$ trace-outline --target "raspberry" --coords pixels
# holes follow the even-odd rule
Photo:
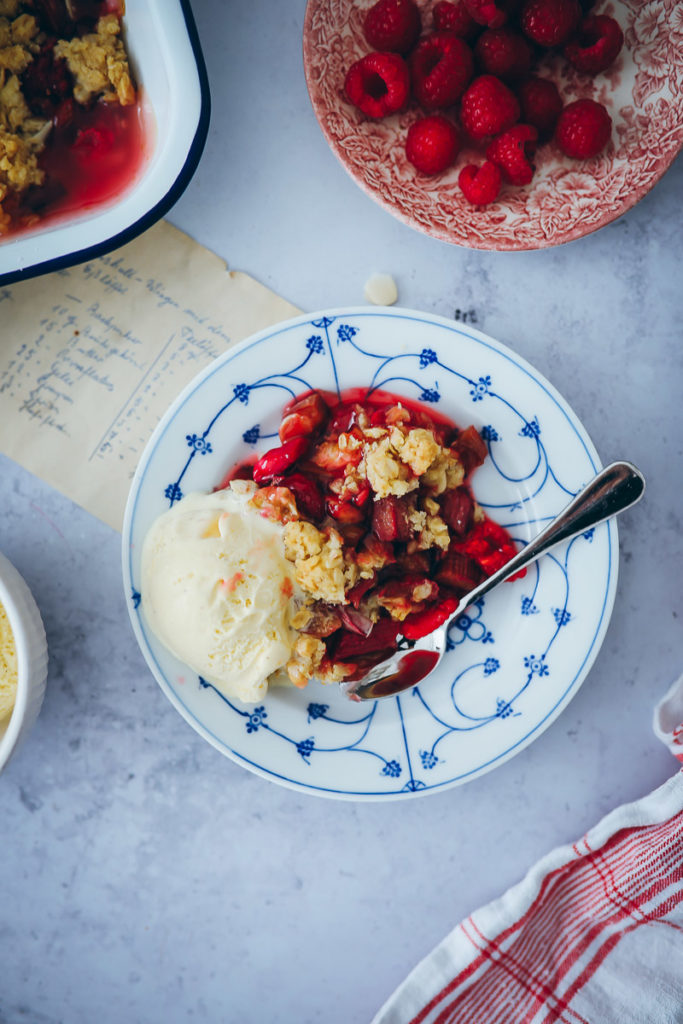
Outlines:
[[[439,0],[433,8],[433,17],[435,29],[439,31],[451,31],[462,38],[469,39],[478,31],[480,26],[471,16],[467,10],[464,0],[457,0],[457,2],[450,2],[450,0]]]
[[[529,73],[532,57],[532,50],[530,45],[522,35],[506,26],[485,30],[476,43],[474,52],[480,68],[483,72],[505,79],[520,78]]]
[[[558,89],[552,81],[538,77],[532,76],[520,85],[518,93],[521,109],[521,117],[523,122],[534,126],[537,130],[541,139],[546,139],[551,137],[563,105]]]
[[[515,0],[464,0],[465,5],[472,18],[479,24],[492,28],[496,28],[503,25],[516,5]]]
[[[493,162],[487,160],[480,168],[473,164],[465,166],[461,171],[458,179],[459,185],[466,199],[472,204],[478,206],[486,205],[494,201],[498,196],[502,182],[502,172]]]
[[[452,164],[459,149],[459,138],[457,130],[451,122],[441,115],[431,115],[415,122],[408,131],[406,143],[406,156],[416,169],[426,175],[439,174]]]
[[[555,140],[566,155],[576,158],[590,158],[595,156],[605,147],[611,136],[612,121],[605,107],[601,104],[590,99],[582,99],[567,105],[560,114],[555,131]]]
[[[410,79],[408,68],[402,57],[392,53],[371,53],[355,62],[346,74],[345,89],[348,99],[366,115],[373,118],[381,118],[400,110],[405,104],[409,95]]]
[[[420,34],[421,22],[419,10],[413,0],[379,0],[367,12],[364,22],[364,34],[370,46],[375,50],[406,54],[411,48]]]
[[[581,12],[578,0],[526,0],[521,13],[521,27],[525,34],[537,44],[547,47],[563,46],[575,30],[580,20]]]
[[[435,32],[421,40],[413,52],[410,63],[414,94],[421,106],[428,110],[450,106],[461,96],[473,74],[473,60],[471,52],[466,43],[452,32]]]
[[[492,75],[484,75],[475,79],[468,88],[463,96],[461,104],[461,123],[470,136],[475,139],[481,139],[491,135],[496,135],[511,127],[519,118],[520,110],[517,98],[505,84]]]
[[[566,45],[564,52],[566,57],[577,70],[589,74],[596,74],[603,71],[613,63],[622,48],[624,40],[623,32],[614,18],[604,15],[586,17],[581,25],[578,37]]]
[[[496,138],[488,147],[486,153],[487,158],[498,166],[502,170],[504,179],[512,185],[526,185],[531,182],[535,168],[530,161],[535,152],[538,135],[536,128],[530,125],[522,124],[517,124]]]

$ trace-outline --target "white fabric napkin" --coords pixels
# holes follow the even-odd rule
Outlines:
[[[578,842],[554,850],[535,865],[521,882],[462,922],[408,976],[374,1018],[373,1024],[679,1024],[683,1020],[683,770],[648,796],[611,812]],[[654,726],[657,735],[683,764],[683,676],[655,709]]]

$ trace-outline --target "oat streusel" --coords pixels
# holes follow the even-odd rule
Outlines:
[[[389,398],[381,393],[337,402],[315,392],[293,402],[285,411],[280,431],[282,447],[269,450],[250,470],[260,486],[252,499],[266,516],[283,523],[284,556],[292,565],[301,597],[290,624],[299,634],[286,670],[293,685],[302,686],[312,676],[329,683],[357,677],[396,648],[398,636],[415,637],[430,631],[446,618],[460,596],[514,554],[515,548],[504,530],[486,518],[466,483],[470,473],[485,459],[487,448],[474,427],[461,430],[418,403]]]
[[[117,101],[123,106],[135,103],[136,95],[131,78],[126,51],[120,36],[121,28],[119,19],[114,15],[106,15],[98,20],[95,32],[68,41],[60,40],[55,47],[55,55],[65,59],[75,80],[74,97],[79,103],[86,104],[95,98],[100,98],[106,102]]]

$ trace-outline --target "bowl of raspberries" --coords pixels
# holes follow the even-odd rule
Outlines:
[[[350,175],[378,202],[412,226],[442,240],[474,248],[500,250],[535,249],[571,241],[604,226],[634,205],[661,177],[683,144],[683,8],[673,0],[464,0],[309,0],[304,27],[304,65],[311,102],[326,139]]]

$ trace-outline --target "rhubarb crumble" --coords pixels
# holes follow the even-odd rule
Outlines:
[[[284,524],[285,557],[293,566],[299,593],[291,626],[299,633],[286,672],[294,686],[304,686],[313,676],[327,683],[358,678],[395,650],[400,636],[414,640],[434,630],[453,613],[461,597],[511,558],[517,549],[506,531],[487,517],[472,495],[468,478],[487,456],[487,447],[475,427],[460,428],[422,405],[378,391],[370,394],[357,390],[338,398],[314,391],[294,401],[285,409],[280,429],[280,446],[265,453],[252,465],[240,465],[227,479],[248,478],[258,486],[251,499],[263,514]]]

